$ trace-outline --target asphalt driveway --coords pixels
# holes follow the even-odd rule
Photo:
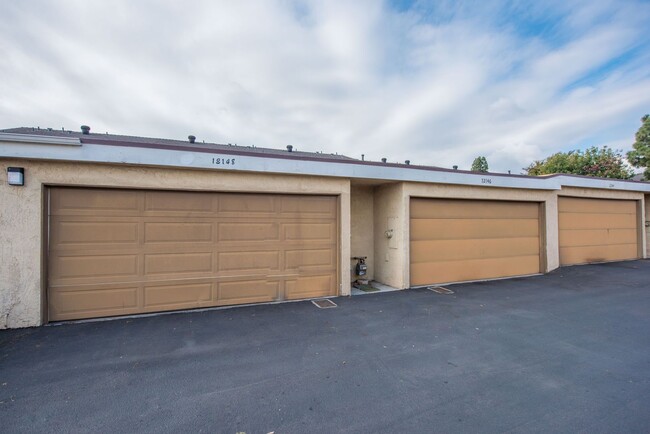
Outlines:
[[[650,432],[650,260],[566,268],[544,276],[452,286],[454,295],[440,295],[424,289],[335,299],[339,307],[321,311],[308,302],[292,303],[16,330],[0,331],[0,432],[221,432],[225,433],[372,432]]]

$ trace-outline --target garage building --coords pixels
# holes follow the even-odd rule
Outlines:
[[[648,244],[646,225],[650,183],[565,176],[534,177],[491,173],[484,174],[409,164],[363,161],[338,155],[226,145],[181,141],[29,128],[0,130],[0,315],[0,328],[36,326],[50,322],[266,302],[277,302],[350,295],[355,256],[366,256],[369,279],[399,289],[455,282],[521,276],[548,272],[560,266],[646,257]]]

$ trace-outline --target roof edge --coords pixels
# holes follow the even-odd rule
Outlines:
[[[17,142],[34,144],[53,145],[82,146],[82,144],[79,138],[75,137],[63,137],[53,136],[33,135],[17,133],[8,133],[0,132],[0,142]]]

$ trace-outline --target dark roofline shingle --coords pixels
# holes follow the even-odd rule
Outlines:
[[[79,131],[39,129],[32,127],[20,127],[0,130],[0,132],[18,134],[28,134],[44,136],[67,137],[79,138],[84,143],[90,143],[94,141],[100,141],[117,146],[123,143],[127,146],[144,145],[161,145],[167,147],[174,146],[197,150],[204,149],[221,152],[244,152],[248,155],[267,156],[275,155],[284,157],[288,155],[312,157],[316,160],[344,160],[357,161],[356,159],[343,155],[304,151],[294,150],[290,153],[286,150],[251,146],[198,142],[193,143],[183,140],[156,138],[95,133],[83,134]]]

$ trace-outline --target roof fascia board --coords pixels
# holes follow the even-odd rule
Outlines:
[[[0,142],[12,142],[50,145],[82,146],[79,138],[75,137],[67,137],[47,136],[23,134],[7,133],[0,133]]]
[[[558,176],[534,178],[502,176],[491,174],[477,174],[461,172],[429,170],[425,169],[357,164],[272,158],[251,156],[220,155],[217,150],[213,153],[112,146],[95,144],[88,144],[73,147],[45,146],[24,141],[20,143],[9,143],[0,145],[0,157],[48,160],[159,166],[192,169],[273,173],[367,179],[379,179],[391,181],[416,182],[482,186],[487,187],[546,190],[560,190],[563,185],[567,186],[619,190],[650,192],[650,183],[639,183]],[[222,164],[224,157],[226,161],[230,160],[232,164]]]
[[[555,179],[544,179],[498,176],[487,174],[472,174],[398,167],[343,163],[258,157],[252,156],[221,155],[217,152],[212,153],[127,147],[120,147],[87,143],[75,148],[47,147],[25,143],[10,145],[1,145],[0,150],[0,157],[21,158],[48,160],[145,165],[207,170],[258,172],[368,179],[378,179],[394,181],[473,185],[491,187],[548,190],[560,189]],[[222,164],[224,157],[226,161],[235,159],[235,164]]]
[[[563,175],[558,175],[553,177],[564,187],[576,187],[600,189],[613,190],[635,191],[646,192],[650,192],[650,183],[645,183],[612,179],[589,178],[583,177],[575,177]]]

